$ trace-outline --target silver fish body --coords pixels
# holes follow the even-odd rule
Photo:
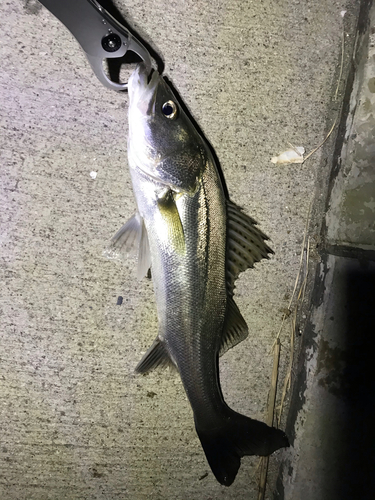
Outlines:
[[[129,132],[128,151],[129,163],[138,212],[115,236],[112,243],[114,251],[121,251],[134,241],[139,243],[139,276],[144,275],[150,266],[155,291],[159,326],[158,334],[153,344],[136,368],[141,374],[159,365],[171,363],[177,367],[194,414],[196,429],[208,461],[218,481],[228,486],[233,482],[240,465],[240,458],[245,455],[267,455],[289,443],[283,432],[239,414],[230,409],[224,401],[220,387],[218,365],[219,355],[246,337],[248,333],[246,324],[233,300],[234,281],[239,273],[252,265],[271,251],[265,242],[266,236],[255,227],[255,222],[226,198],[221,179],[209,148],[180,106],[168,83],[155,71],[149,82],[146,68],[141,63],[129,79]]]

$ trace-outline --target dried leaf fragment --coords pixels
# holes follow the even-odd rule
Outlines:
[[[305,148],[303,147],[297,147],[290,149],[282,153],[279,156],[271,158],[271,162],[275,164],[285,164],[298,163],[302,163],[304,162],[304,158],[303,156],[305,152]]]

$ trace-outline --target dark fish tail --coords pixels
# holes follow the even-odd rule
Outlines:
[[[217,480],[225,486],[229,486],[233,483],[241,463],[241,457],[248,455],[254,455],[267,456],[280,448],[289,446],[288,438],[284,432],[259,421],[247,417],[227,408],[226,414],[223,418],[222,425],[212,428],[206,425],[202,426],[196,421],[196,430],[200,440],[208,462]]]

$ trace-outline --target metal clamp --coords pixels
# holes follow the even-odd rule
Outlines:
[[[103,60],[111,58],[119,58],[123,56],[130,50],[139,56],[145,63],[151,72],[152,64],[150,54],[140,41],[126,28],[117,21],[95,0],[38,0],[66,26],[77,40],[86,54],[88,60],[95,74],[101,83],[110,89],[119,90],[127,90],[127,83],[116,83],[109,79],[103,68]]]

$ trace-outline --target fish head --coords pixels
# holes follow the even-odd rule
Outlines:
[[[140,169],[147,175],[177,192],[195,193],[202,173],[206,164],[207,158],[205,143],[189,118],[181,107],[178,100],[170,87],[163,77],[155,70],[150,77],[146,66],[141,62],[129,79],[129,129],[128,152],[130,166]]]

